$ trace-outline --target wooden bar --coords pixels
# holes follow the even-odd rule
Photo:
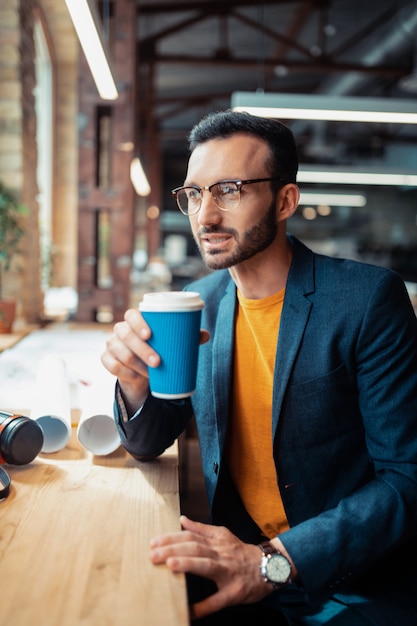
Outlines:
[[[22,331],[10,333],[3,333],[5,334],[0,333],[0,353],[4,350],[9,349],[16,345],[19,341],[30,333],[30,329],[26,331]]]
[[[137,462],[121,448],[107,456],[94,456],[79,445],[74,428],[72,438],[64,450],[51,454],[41,454],[27,466],[5,466],[11,475],[12,485],[9,497],[0,502],[0,565],[2,573],[0,613],[0,626],[139,626],[184,626],[189,623],[184,576],[171,573],[163,566],[153,566],[149,559],[149,539],[157,534],[179,529],[178,450],[176,444],[158,459],[147,463]]]

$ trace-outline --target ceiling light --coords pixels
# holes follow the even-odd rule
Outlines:
[[[323,95],[277,94],[257,92],[233,92],[231,99],[231,108],[236,111],[245,111],[254,115],[284,119],[337,121],[383,123],[417,124],[417,101],[409,99],[392,99]]]
[[[297,177],[297,182],[308,183],[347,184],[360,185],[404,186],[417,187],[417,174],[401,172],[398,173],[391,170],[379,171],[366,169],[364,168],[360,170],[351,166],[345,169],[339,168],[317,168],[304,165],[300,165]]]
[[[124,141],[126,142],[121,142],[116,145],[117,149],[124,152],[131,152],[134,148],[134,143],[131,141]]]
[[[317,215],[317,212],[315,208],[310,206],[306,206],[302,211],[302,214],[304,218],[308,220],[312,220],[316,219]]]
[[[303,206],[308,205],[317,205],[340,206],[362,207],[366,205],[367,201],[366,196],[362,194],[352,194],[317,192],[301,191],[300,196],[299,204]]]
[[[146,214],[147,214],[148,219],[153,220],[157,220],[160,215],[160,211],[159,207],[155,205],[150,205],[152,206],[148,207]]]
[[[330,215],[332,211],[330,206],[326,204],[319,204],[317,207],[317,213],[321,216],[326,217]]]
[[[75,29],[97,88],[101,98],[105,100],[115,100],[119,96],[112,73],[108,57],[105,50],[105,44],[100,33],[101,28],[100,23],[100,19],[93,0],[65,0],[69,12]]]
[[[151,188],[141,163],[139,157],[135,157],[131,162],[130,169],[130,175],[131,181],[135,189],[136,193],[140,196],[148,196],[151,192]]]

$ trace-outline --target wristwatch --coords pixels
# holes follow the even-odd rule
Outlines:
[[[271,542],[267,541],[259,544],[259,547],[263,553],[260,566],[260,571],[265,581],[272,584],[275,589],[278,589],[287,584],[291,583],[291,565],[289,561],[279,550],[275,548]]]

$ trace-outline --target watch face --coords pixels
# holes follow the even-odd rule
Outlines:
[[[283,555],[279,554],[273,554],[268,557],[266,565],[266,575],[268,579],[272,582],[277,583],[286,583],[290,576],[291,571],[291,567],[289,562]]]

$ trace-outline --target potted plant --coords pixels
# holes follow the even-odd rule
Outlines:
[[[26,213],[25,207],[19,203],[15,196],[0,182],[0,333],[10,333],[12,329],[16,310],[16,301],[12,299],[3,298],[4,279],[4,275],[11,267],[14,255],[18,253],[20,241],[24,233],[21,220],[22,216]]]

